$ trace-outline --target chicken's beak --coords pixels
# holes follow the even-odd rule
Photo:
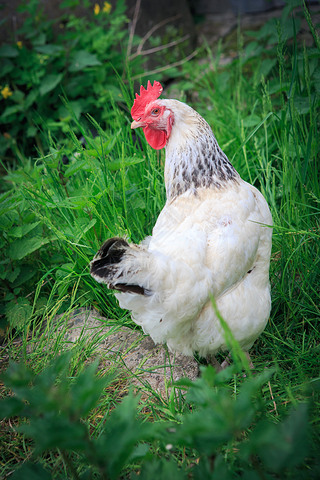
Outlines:
[[[146,126],[144,122],[140,121],[136,121],[134,120],[131,124],[131,129],[135,129],[139,127],[144,127]]]

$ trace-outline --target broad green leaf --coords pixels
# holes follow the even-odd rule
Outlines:
[[[106,164],[108,169],[111,171],[119,170],[120,168],[125,167],[131,166],[142,162],[144,161],[144,158],[130,157],[122,161],[123,160],[117,160],[111,161]]]
[[[37,128],[35,126],[31,125],[27,128],[26,134],[27,138],[33,137],[35,136],[37,132]]]
[[[23,424],[17,429],[22,432],[28,437],[34,440],[36,448],[36,453],[40,453],[50,449],[60,448],[61,449],[67,449],[77,451],[82,451],[85,449],[87,436],[87,429],[84,423],[70,421],[66,414],[60,416],[58,410],[54,412],[45,412],[41,418],[33,417],[29,424]]]
[[[3,280],[7,278],[7,271],[5,267],[5,265],[1,264],[0,265],[0,279]]]
[[[114,376],[108,375],[99,378],[95,375],[98,365],[97,361],[96,361],[88,366],[86,368],[82,373],[77,376],[71,386],[70,393],[72,400],[72,407],[78,416],[84,417],[95,407],[104,389],[112,380]]]
[[[80,100],[78,101],[71,101],[67,103],[68,109],[67,107],[63,105],[59,108],[58,113],[59,117],[61,120],[70,118],[70,117],[73,113],[77,120],[80,116],[83,110],[84,106],[84,102]]]
[[[87,219],[78,219],[80,220],[79,223],[80,230],[76,238],[76,242],[77,242],[82,238],[84,234],[90,230],[96,223],[97,219],[94,218],[89,222],[88,223]]]
[[[18,56],[19,54],[19,52],[17,48],[11,45],[2,45],[0,48],[0,57],[13,58]]]
[[[24,408],[25,406],[23,402],[19,399],[13,396],[9,396],[0,400],[0,417],[1,419],[8,418],[18,415]]]
[[[1,77],[4,77],[13,71],[15,67],[14,63],[11,60],[7,59],[3,59],[2,62],[1,73]]]
[[[25,107],[26,109],[30,107],[36,100],[38,96],[39,93],[37,89],[35,88],[26,96],[25,101]]]
[[[313,100],[313,95],[311,99],[310,99],[307,97],[296,96],[294,99],[294,105],[300,115],[304,115],[310,112],[310,104],[312,104]]]
[[[19,267],[15,267],[12,271],[11,268],[7,273],[6,277],[9,282],[13,283],[17,278],[20,274],[21,271]]]
[[[20,90],[16,88],[15,88],[11,97],[10,97],[15,103],[22,104],[23,101],[24,103],[25,93]]]
[[[11,328],[15,328],[19,329],[23,328],[25,324],[29,319],[32,313],[32,307],[28,301],[24,298],[18,298],[17,302],[11,302],[7,304],[5,309],[6,317],[10,324]]]
[[[40,221],[36,222],[19,226],[11,228],[9,232],[10,236],[16,237],[17,238],[21,238],[31,231],[37,226],[41,223],[39,222]]]
[[[86,159],[77,159],[70,164],[64,173],[64,176],[67,178],[73,175],[78,171],[81,170],[90,171],[91,168]]]
[[[47,36],[44,32],[42,32],[33,39],[33,46],[36,47],[45,45],[46,40]]]
[[[87,218],[81,218],[77,220],[76,224],[73,225],[75,226],[67,226],[63,232],[73,243],[77,243],[82,238],[84,234],[92,228],[95,224],[97,220],[95,218],[89,221],[88,220]]]
[[[274,472],[280,472],[287,468],[292,468],[302,463],[308,451],[308,409],[306,404],[300,404],[297,408],[292,410],[289,416],[281,424],[273,424],[269,422],[260,422],[252,434],[251,439],[251,443],[256,453],[260,456],[266,467]]]
[[[73,55],[69,69],[70,72],[74,72],[82,70],[88,67],[94,66],[101,65],[101,63],[98,59],[97,56],[85,50],[80,50]]]
[[[59,278],[64,278],[70,275],[74,270],[74,264],[72,263],[68,263],[61,265],[61,266],[56,272],[56,277]]]
[[[112,412],[106,424],[106,428],[104,434],[99,437],[95,443],[100,458],[105,460],[105,451],[109,452],[108,465],[108,472],[111,479],[118,479],[122,470],[133,453],[138,442],[141,441],[146,441],[151,437],[156,435],[156,427],[147,422],[143,423],[136,419],[136,415],[138,399],[129,394]]]
[[[6,108],[0,118],[2,121],[11,115],[12,115],[22,111],[23,109],[23,105],[19,104],[15,105],[13,105]]]
[[[41,45],[35,46],[35,51],[42,54],[49,55],[54,55],[63,51],[63,47],[57,45],[51,44],[44,44],[46,45]]]
[[[10,475],[11,480],[52,480],[52,476],[50,472],[49,472],[40,464],[25,463],[14,472],[11,477]]]
[[[41,84],[39,88],[40,95],[42,96],[54,89],[60,82],[63,78],[63,74],[50,74],[45,77]]]
[[[85,153],[92,156],[96,158],[107,155],[113,148],[116,142],[116,140],[118,136],[118,134],[117,134],[112,138],[106,141],[102,142],[101,143],[101,139],[97,140],[96,138],[95,140],[90,142],[91,145],[95,145],[95,148],[87,149],[86,148]]]
[[[252,127],[257,125],[261,122],[261,118],[258,116],[254,114],[250,115],[243,119],[243,126],[246,127]]]
[[[159,480],[186,480],[188,477],[183,470],[184,469],[179,468],[177,463],[173,458],[167,459],[161,458],[157,458],[155,454],[151,460],[143,463],[141,470],[138,475],[134,473],[130,478],[133,480],[148,480],[152,479]],[[191,469],[190,471],[190,478],[194,478]]]
[[[36,313],[39,314],[43,312],[46,308],[48,304],[48,298],[44,297],[39,297],[36,302]]]
[[[13,284],[13,287],[16,288],[22,285],[28,281],[36,274],[36,271],[31,264],[19,264],[19,268],[20,272]]]
[[[276,65],[277,61],[276,59],[272,58],[267,58],[269,59],[265,59],[261,62],[260,69],[260,75],[263,75],[264,77],[268,77],[267,76],[275,65]]]
[[[318,68],[314,73],[313,77],[314,79],[314,83],[315,89],[318,94],[320,94],[320,68]]]
[[[21,259],[37,250],[51,241],[47,238],[33,237],[35,238],[24,238],[18,239],[11,244],[9,248],[9,257],[13,260],[21,260]]]

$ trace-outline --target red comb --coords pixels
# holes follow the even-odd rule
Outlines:
[[[137,93],[133,106],[131,110],[131,114],[134,120],[138,120],[144,113],[146,105],[155,100],[162,94],[163,88],[159,82],[155,81],[152,87],[150,80],[148,81],[147,88],[146,90],[141,84],[140,91],[140,97]]]

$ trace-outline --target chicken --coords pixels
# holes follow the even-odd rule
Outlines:
[[[272,218],[266,201],[260,192],[241,178],[219,146],[209,124],[191,107],[177,100],[159,98],[163,88],[156,80],[152,86],[149,80],[147,90],[142,86],[134,101],[131,112],[133,119],[131,129],[142,127],[147,141],[154,149],[166,148],[165,169],[164,174],[167,199],[150,236],[139,245],[131,244],[120,238],[113,238],[106,241],[91,262],[91,275],[99,282],[106,283],[110,289],[117,290],[116,296],[122,308],[131,310],[134,322],[142,327],[144,332],[150,335],[155,343],[166,343],[171,351],[191,356],[196,352],[203,357],[214,356],[215,352],[227,350],[224,331],[212,305],[212,295],[215,300],[216,306],[244,351],[248,351],[266,326],[271,306],[269,275],[272,229]]]

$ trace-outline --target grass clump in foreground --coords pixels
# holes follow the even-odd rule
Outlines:
[[[3,375],[1,474],[6,476],[27,460],[12,478],[115,478],[251,478],[256,479],[319,478],[319,422],[319,204],[320,194],[318,168],[319,150],[319,42],[306,10],[302,19],[307,18],[315,39],[312,48],[299,44],[299,17],[294,22],[286,9],[280,22],[271,22],[260,31],[239,36],[239,58],[223,68],[209,56],[207,70],[195,63],[186,64],[177,84],[182,96],[209,121],[221,146],[242,176],[260,189],[271,207],[275,225],[271,269],[273,307],[269,324],[252,349],[257,375],[243,377],[241,357],[227,370],[217,375],[210,367],[203,368],[201,378],[195,382],[182,381],[164,398],[149,390],[139,402],[132,394],[127,396],[127,379],[122,372],[115,377],[103,369],[103,363],[86,366],[98,354],[98,340],[93,339],[73,345],[70,355],[59,357],[65,346],[63,332],[67,325],[68,313],[81,306],[92,305],[119,324],[133,325],[127,315],[118,308],[111,293],[90,278],[87,266],[103,240],[114,235],[126,235],[136,243],[149,233],[164,202],[163,173],[163,156],[147,147],[143,134],[132,140],[129,113],[134,93],[122,86],[123,104],[112,106],[111,121],[103,130],[92,118],[88,119],[99,134],[95,139],[77,118],[67,124],[65,147],[61,148],[52,139],[48,152],[35,162],[23,158],[21,166],[14,169],[6,166],[5,188],[1,196],[2,254],[1,272],[5,308],[2,327],[4,363],[9,358],[14,361]],[[56,313],[65,313],[59,324],[62,330],[57,329]],[[87,142],[83,145],[75,133],[80,131]],[[188,390],[186,399],[178,394],[182,388]]]

